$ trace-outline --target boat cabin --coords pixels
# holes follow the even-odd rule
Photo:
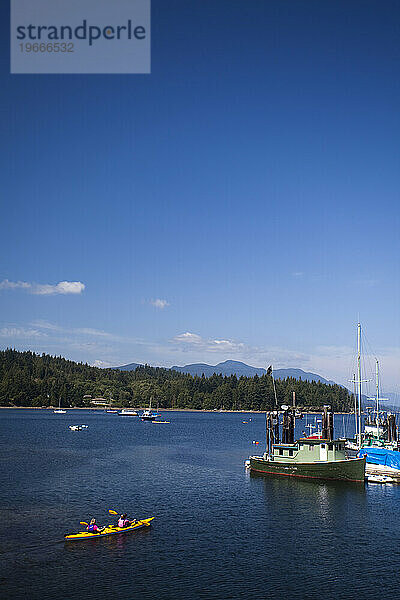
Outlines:
[[[329,441],[325,439],[320,439],[300,438],[295,444],[282,444],[284,443],[273,444],[271,455],[265,454],[264,458],[274,462],[299,462],[303,463],[307,462],[324,461],[345,460],[345,440],[335,440]]]

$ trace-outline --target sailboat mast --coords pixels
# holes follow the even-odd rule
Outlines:
[[[358,446],[361,447],[361,397],[362,393],[361,370],[361,325],[362,324],[358,323],[357,332],[357,344],[358,354],[357,358],[358,378],[358,437]]]
[[[378,439],[379,437],[379,362],[380,361],[376,360],[376,418],[377,434]]]
[[[357,412],[358,414],[357,407],[357,403],[356,384],[356,376],[354,372],[353,376],[353,380],[354,400],[354,407],[355,427],[355,435],[357,439],[358,433],[358,419]]]

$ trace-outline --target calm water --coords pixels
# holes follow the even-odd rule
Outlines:
[[[0,410],[0,559],[0,598],[57,599],[210,599],[316,599],[331,594],[336,599],[394,598],[399,584],[400,486],[310,482],[295,479],[250,477],[242,465],[249,454],[263,451],[251,441],[264,439],[264,415],[251,415],[252,422],[243,425],[244,416],[231,414],[167,413],[171,425],[155,425],[113,415],[76,411],[66,415],[56,415],[49,411]],[[108,508],[139,517],[156,516],[152,527],[130,535],[72,543],[63,542],[64,533],[79,530],[79,522],[95,516],[100,524],[109,521]],[[68,424],[87,423],[89,430],[70,433]],[[340,435],[344,419],[337,415],[335,434]],[[346,433],[351,434],[351,421],[347,422]],[[304,427],[304,421],[299,423],[299,435]]]

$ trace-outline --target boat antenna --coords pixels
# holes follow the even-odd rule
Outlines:
[[[267,370],[267,372],[266,374],[271,376],[272,378],[274,394],[275,404],[277,410],[278,407],[277,397],[275,383],[273,372],[273,368],[272,365],[270,365]]]

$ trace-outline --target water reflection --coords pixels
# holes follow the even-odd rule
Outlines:
[[[323,486],[337,490],[341,489],[346,490],[346,489],[357,490],[358,492],[365,493],[365,486],[364,482],[343,481],[337,480],[308,479],[304,478],[276,475],[272,474],[267,476],[254,472],[250,472],[250,480],[263,480],[266,485],[270,485],[269,482],[273,482],[273,486],[279,489],[292,489],[295,491],[309,489],[313,494],[312,490]]]
[[[332,526],[337,515],[346,511],[346,504],[356,502],[360,510],[365,509],[367,502],[366,487],[363,483],[299,479],[292,477],[273,476],[267,477],[252,472],[249,478],[251,485],[257,486],[264,491],[264,501],[269,511],[275,514],[282,512],[293,514],[301,513],[304,520],[304,514],[317,520],[325,526]]]

